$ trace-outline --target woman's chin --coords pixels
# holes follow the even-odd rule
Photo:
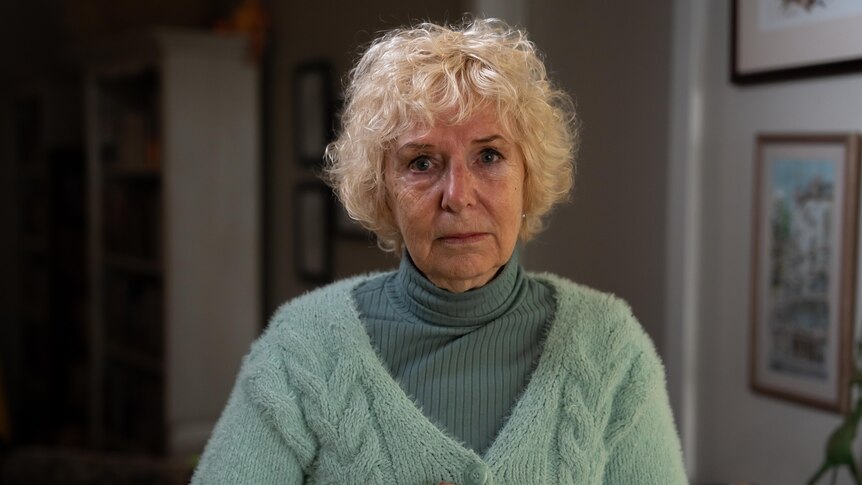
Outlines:
[[[487,233],[478,233],[449,238],[437,238],[428,250],[415,254],[408,250],[415,265],[422,273],[437,286],[452,291],[460,292],[483,286],[494,277],[499,269],[506,264],[514,250],[514,245],[507,251],[499,246],[497,239]]]

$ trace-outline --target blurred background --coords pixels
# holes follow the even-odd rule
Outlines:
[[[360,49],[380,31],[418,19],[454,22],[465,13],[498,17],[526,28],[542,51],[554,79],[575,97],[583,131],[573,201],[555,210],[548,230],[523,249],[522,263],[531,271],[550,271],[625,298],[652,337],[666,364],[670,394],[693,483],[801,484],[818,468],[829,432],[842,421],[840,415],[752,393],[748,382],[750,282],[754,136],[761,131],[859,131],[862,127],[862,74],[850,74],[740,88],[729,81],[731,6],[728,0],[657,0],[649,2],[573,2],[562,0],[369,0],[362,2],[283,2],[272,0],[4,0],[0,5],[0,393],[0,484],[185,483],[227,398],[242,357],[279,304],[317,286],[350,275],[393,268],[398,260],[377,250],[373,238],[351,223],[317,177],[321,148],[331,135],[342,79]]]

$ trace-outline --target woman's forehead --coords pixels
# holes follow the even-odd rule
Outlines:
[[[393,138],[393,146],[397,147],[413,140],[420,140],[441,130],[454,129],[462,130],[467,134],[481,138],[485,138],[492,135],[496,135],[506,138],[510,137],[507,123],[503,123],[496,109],[489,106],[485,106],[465,115],[462,113],[450,111],[434,116],[429,120],[421,120],[414,117],[416,121],[407,124],[404,130]]]

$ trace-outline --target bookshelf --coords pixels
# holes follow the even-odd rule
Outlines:
[[[154,30],[124,37],[91,51],[85,83],[90,232],[91,314],[90,350],[93,364],[90,378],[91,436],[96,447],[172,455],[200,453],[229,395],[242,358],[261,327],[260,213],[258,73],[247,58],[244,39],[188,30]]]
[[[87,439],[86,420],[88,405],[85,393],[77,385],[87,373],[86,281],[84,260],[86,235],[83,139],[81,125],[80,85],[76,76],[57,72],[43,78],[29,79],[14,90],[5,116],[11,120],[11,167],[14,180],[13,188],[14,223],[6,230],[13,241],[14,263],[4,276],[12,279],[14,315],[0,340],[0,356],[7,378],[13,444],[41,444],[84,445]]]

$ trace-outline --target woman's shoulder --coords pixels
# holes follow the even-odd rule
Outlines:
[[[626,301],[612,293],[601,291],[572,281],[566,278],[550,273],[529,273],[530,278],[551,288],[557,301],[557,306],[559,311],[597,318],[602,323],[617,325],[637,323],[633,316],[631,308]]]
[[[600,394],[610,396],[621,396],[615,416],[621,422],[629,422],[635,418],[638,412],[638,403],[644,402],[650,397],[664,392],[665,384],[664,367],[653,343],[649,336],[634,316],[630,307],[624,300],[612,294],[596,290],[555,275],[542,274],[530,276],[554,288],[558,311],[546,343],[546,349],[552,349],[561,369],[565,369],[588,394],[602,388]]]
[[[244,358],[238,378],[238,385],[244,388],[252,400],[271,413],[275,408],[292,409],[296,406],[296,391],[320,389],[348,344],[358,338],[366,338],[351,295],[352,289],[377,275],[371,274],[341,280],[308,292],[282,304],[273,314],[261,335],[257,338]]]
[[[578,346],[590,351],[621,356],[625,354],[633,355],[644,354],[657,355],[654,344],[648,334],[634,315],[630,306],[625,300],[611,293],[601,291],[550,273],[531,274],[531,278],[552,288],[556,302],[556,312],[555,325],[564,327],[563,334],[577,342]]]
[[[335,311],[343,311],[342,306],[349,306],[350,300],[350,293],[358,286],[374,277],[374,275],[363,275],[343,279],[314,289],[302,294],[283,303],[276,309],[269,321],[268,327],[279,326],[292,319],[301,319],[319,317],[328,310]]]
[[[264,335],[272,333],[278,334],[288,332],[312,333],[323,331],[332,326],[342,327],[349,324],[358,323],[358,314],[353,295],[354,290],[367,283],[375,280],[387,273],[371,273],[343,279],[307,292],[288,301],[279,306],[270,319],[265,330]]]
[[[283,358],[285,354],[294,354],[305,352],[317,353],[318,357],[323,358],[336,343],[344,340],[345,335],[349,336],[364,331],[359,318],[352,292],[356,287],[374,279],[382,274],[368,274],[343,279],[307,292],[288,301],[279,306],[272,315],[262,333],[254,343],[249,353],[246,357],[246,361],[265,360]]]

